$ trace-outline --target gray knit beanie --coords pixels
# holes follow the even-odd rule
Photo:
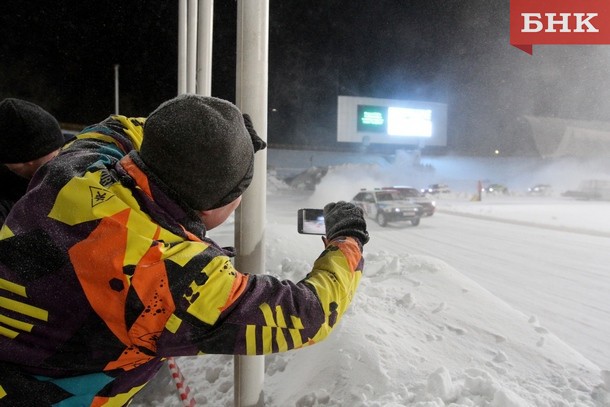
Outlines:
[[[242,114],[234,104],[221,99],[190,94],[184,94],[165,102],[149,115],[144,126],[144,136],[140,151],[141,160],[170,188],[191,208],[197,210],[205,210],[217,208],[225,205],[242,195],[252,180],[255,147],[254,137],[258,138],[253,129],[247,128]]]
[[[0,163],[7,164],[29,162],[42,157],[64,146],[65,140],[57,120],[49,113],[36,104],[23,100],[11,98],[6,98],[0,104]]]

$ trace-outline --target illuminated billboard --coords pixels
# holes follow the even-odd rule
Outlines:
[[[430,102],[339,96],[338,103],[338,116],[337,141],[342,142],[420,145],[447,146],[447,108],[445,104]]]

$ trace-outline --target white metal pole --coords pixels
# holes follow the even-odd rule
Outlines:
[[[213,0],[199,0],[198,9],[198,20],[197,63],[197,71],[196,75],[197,85],[197,93],[206,96],[211,96],[212,70],[212,55],[213,33],[213,22],[214,4]]]
[[[179,19],[178,34],[178,94],[186,93],[187,89],[187,76],[186,72],[187,62],[187,17],[188,13],[187,6],[187,0],[179,0],[178,21]]]
[[[198,15],[197,8],[197,0],[188,0],[188,14],[187,19],[188,23],[187,32],[187,93],[196,93],[196,75],[197,53],[197,19]]]
[[[115,86],[115,114],[119,115],[119,64],[115,64],[114,66]]]
[[[237,21],[237,50],[236,105],[245,113],[250,114],[255,129],[263,140],[267,140],[268,76],[268,54],[269,0],[238,0]],[[236,265],[237,269],[248,273],[259,274],[265,272],[265,242],[264,237],[266,217],[266,182],[267,150],[262,150],[255,154],[254,174],[252,183],[244,195],[242,202],[235,215],[235,245],[237,250]],[[239,407],[264,406],[263,388],[264,376],[264,356],[236,356],[234,366],[235,376],[234,380],[235,406]]]

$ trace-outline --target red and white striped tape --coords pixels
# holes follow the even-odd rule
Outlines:
[[[168,366],[172,377],[179,393],[179,396],[182,402],[182,405],[186,407],[196,407],[196,402],[191,393],[190,388],[186,380],[182,374],[174,358],[172,357],[168,357]]]

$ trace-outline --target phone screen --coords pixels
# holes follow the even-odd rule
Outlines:
[[[297,214],[298,228],[298,232],[302,234],[309,234],[324,235],[326,232],[323,213],[323,209],[299,209]]]

